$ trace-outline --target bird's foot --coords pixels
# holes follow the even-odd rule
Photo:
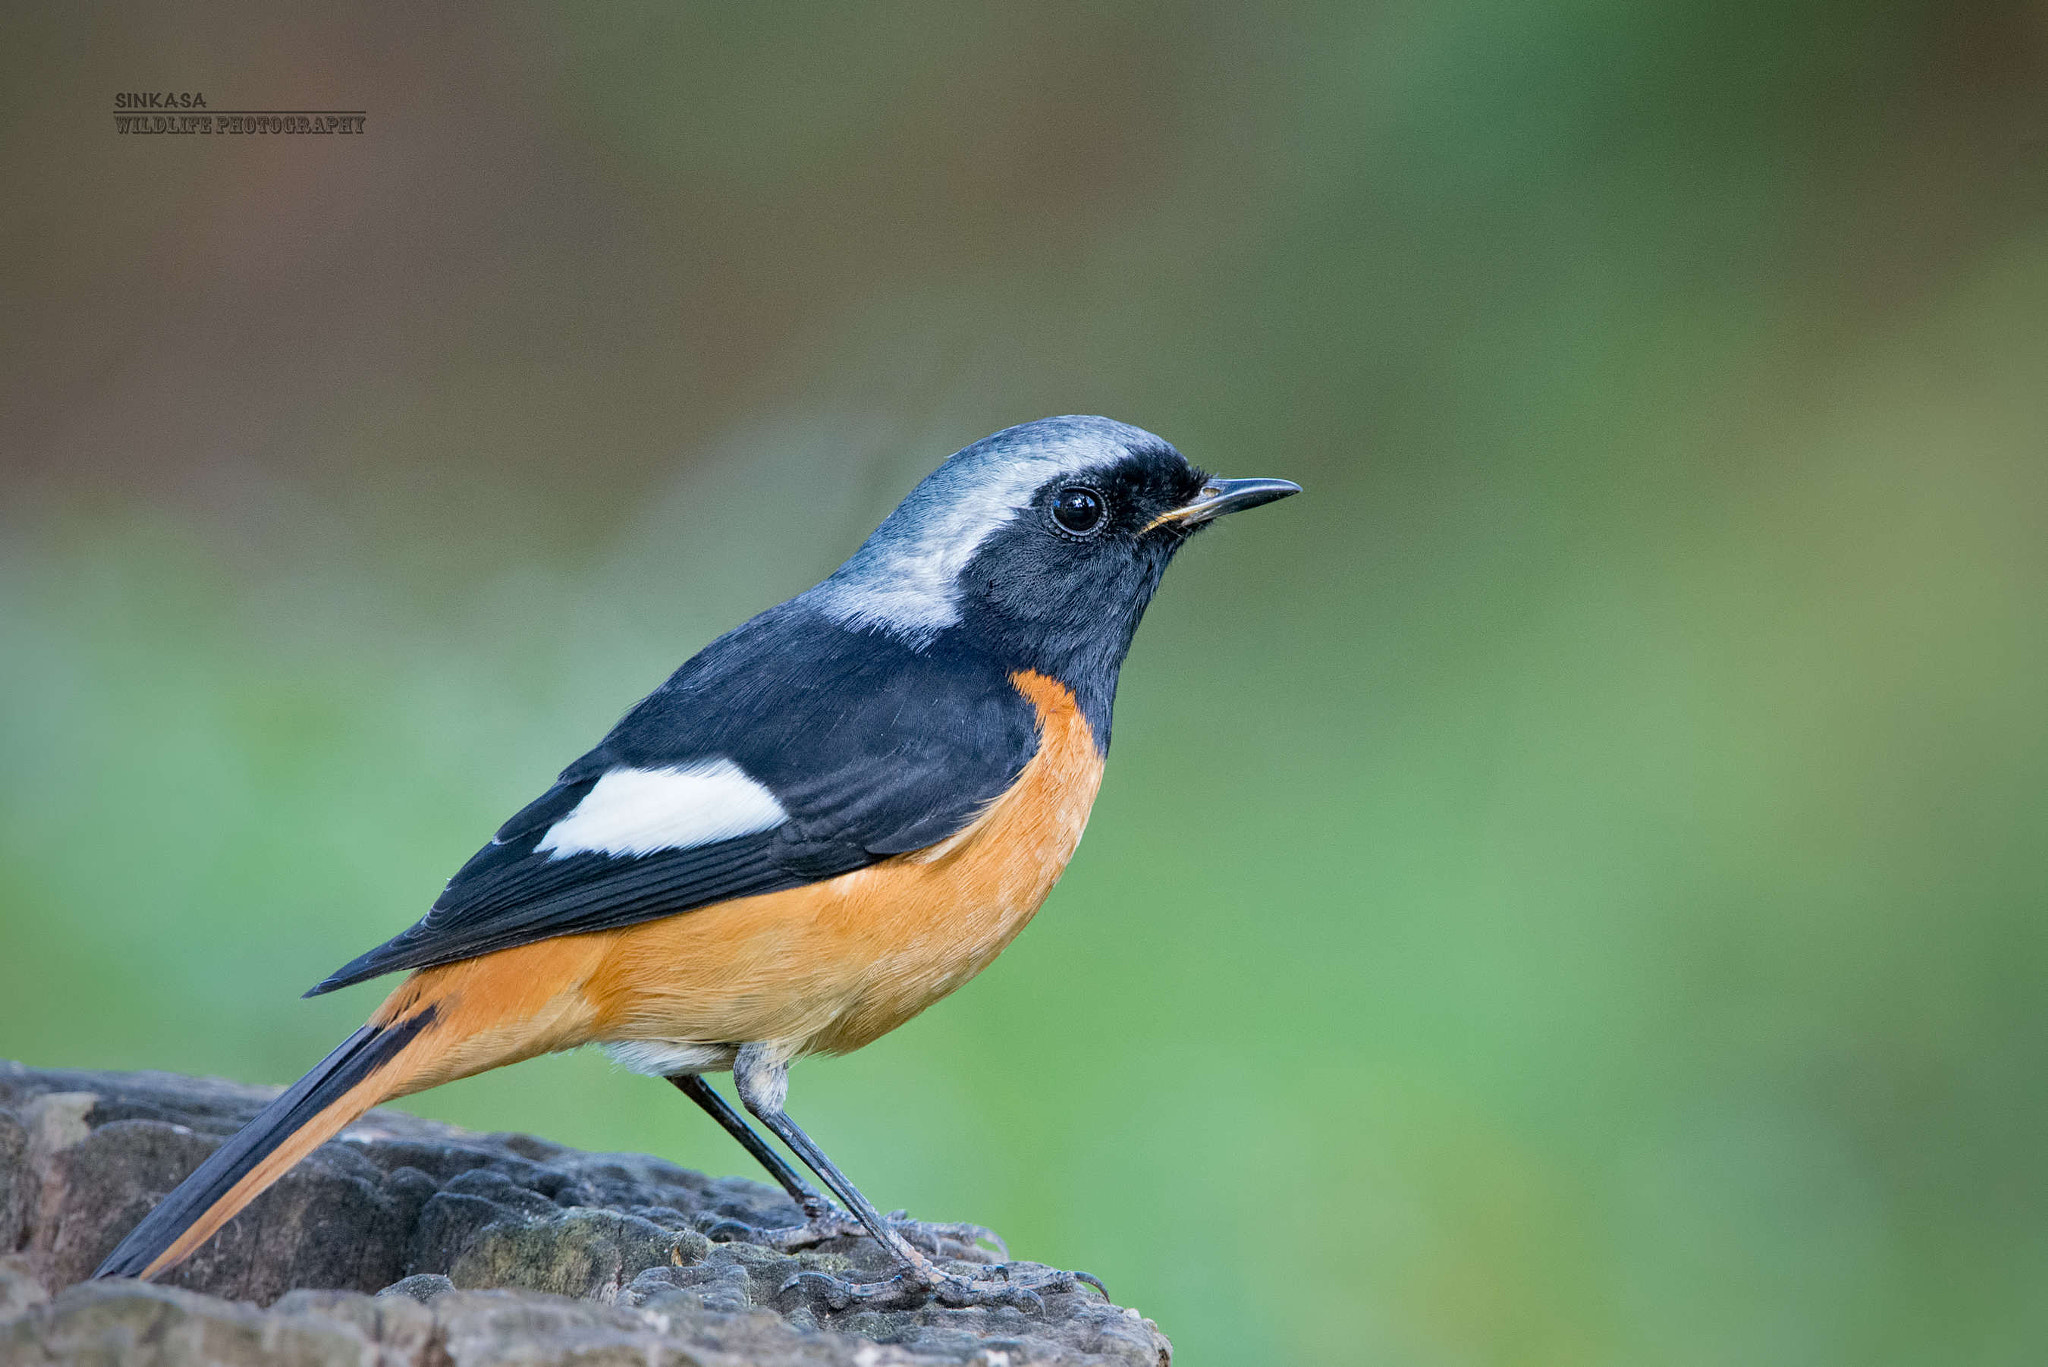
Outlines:
[[[817,1246],[836,1239],[869,1237],[870,1232],[861,1222],[835,1207],[808,1211],[803,1225],[774,1228],[752,1225],[734,1218],[721,1219],[703,1231],[713,1241],[753,1243],[788,1253]],[[1001,1260],[1010,1257],[1005,1242],[995,1232],[978,1224],[929,1222],[910,1219],[908,1211],[898,1210],[888,1216],[890,1227],[916,1248],[933,1255],[972,1262],[985,1261],[989,1255],[981,1245],[993,1246]]]
[[[784,1282],[778,1294],[800,1296],[822,1310],[834,1313],[851,1309],[911,1309],[934,1303],[950,1308],[1011,1306],[1031,1315],[1045,1311],[1043,1295],[1078,1292],[1085,1284],[1109,1299],[1105,1285],[1092,1274],[1004,1262],[978,1269],[971,1277],[944,1271],[928,1264],[907,1266],[893,1278],[873,1283],[854,1283],[816,1271],[802,1271]]]

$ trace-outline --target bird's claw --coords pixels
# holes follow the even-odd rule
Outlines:
[[[909,1309],[934,1301],[948,1308],[1011,1306],[1027,1314],[1042,1314],[1045,1309],[1043,1294],[1075,1293],[1085,1284],[1109,1299],[1105,1285],[1091,1274],[1044,1268],[1023,1271],[1006,1262],[980,1268],[972,1277],[931,1269],[907,1268],[886,1281],[854,1284],[812,1269],[797,1273],[781,1285],[778,1295],[797,1291],[827,1311],[840,1312],[856,1306],[863,1309]]]
[[[993,1230],[981,1225],[967,1222],[926,1222],[912,1219],[908,1210],[896,1210],[887,1215],[888,1223],[910,1243],[928,1253],[969,1261],[979,1261],[986,1256],[981,1245],[992,1247],[1001,1263],[1007,1263],[1010,1254],[1005,1240]],[[858,1222],[841,1217],[859,1230]]]

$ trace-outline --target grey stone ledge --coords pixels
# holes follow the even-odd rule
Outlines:
[[[781,1191],[737,1178],[711,1178],[645,1155],[586,1153],[521,1134],[482,1135],[391,1111],[374,1111],[299,1165],[161,1284],[83,1281],[144,1212],[274,1094],[273,1090],[169,1074],[39,1070],[0,1060],[0,1364],[343,1364],[392,1367],[705,1364],[709,1367],[926,1367],[1167,1367],[1172,1349],[1153,1323],[1088,1291],[1045,1296],[1043,1313],[1012,1308],[826,1311],[781,1287],[806,1268],[873,1279],[888,1266],[872,1239],[840,1240],[795,1254],[725,1238],[739,1224],[775,1229],[800,1219]],[[988,1261],[984,1250],[949,1244],[955,1262]]]

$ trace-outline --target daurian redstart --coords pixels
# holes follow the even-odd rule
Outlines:
[[[1282,479],[1213,479],[1153,434],[1099,417],[1068,416],[1011,427],[961,450],[919,484],[850,559],[817,586],[743,623],[689,660],[473,855],[421,920],[319,983],[316,994],[403,969],[411,973],[363,1026],[206,1160],[128,1235],[96,1275],[151,1277],[177,1264],[304,1156],[379,1102],[537,1055],[597,1042],[627,1068],[674,1081],[767,1167],[807,1215],[786,1247],[855,1228],[701,1078],[730,1069],[744,1107],[785,1143],[899,1264],[887,1282],[829,1286],[829,1302],[1012,1303],[1039,1290],[1072,1290],[1080,1273],[945,1272],[876,1209],[784,1111],[788,1065],[809,1054],[853,1051],[902,1024],[979,973],[1031,919],[1080,841],[1103,771],[1119,669],[1142,615],[1174,553],[1208,521],[1300,491]]]

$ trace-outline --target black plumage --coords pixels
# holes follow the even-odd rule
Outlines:
[[[557,935],[613,929],[737,897],[799,886],[934,844],[959,830],[1012,783],[1036,749],[1035,714],[1010,682],[1006,664],[953,633],[918,651],[881,633],[842,628],[799,601],[763,614],[709,646],[627,714],[601,744],[565,769],[552,789],[514,816],[457,872],[425,917],[393,939],[350,962],[307,994],[316,995],[393,971],[431,966]],[[680,767],[716,758],[730,760],[777,797],[790,819],[773,829],[686,849],[623,857],[587,852],[558,857],[535,847],[608,771]]]

